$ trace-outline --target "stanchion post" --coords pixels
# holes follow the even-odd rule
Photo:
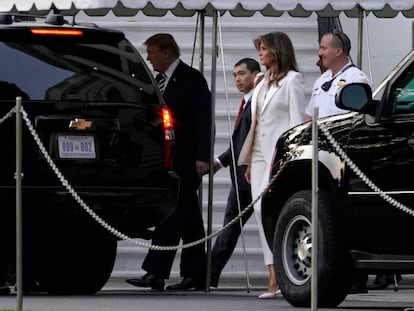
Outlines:
[[[311,310],[316,311],[318,307],[318,239],[318,173],[318,128],[317,123],[318,111],[318,107],[315,107],[313,112],[312,125],[312,138],[313,146],[312,169],[312,246],[311,263],[312,261],[311,270]]]
[[[216,89],[216,81],[212,78],[211,82],[212,99],[211,100],[211,118],[210,153],[210,166],[209,175],[208,198],[208,206],[207,211],[208,215],[207,224],[207,236],[211,235],[212,231],[213,213],[213,190],[214,160],[214,153],[215,131],[215,107],[216,103],[215,99]],[[219,11],[214,10],[213,13],[212,45],[212,77],[215,77],[216,76],[217,50],[217,23]],[[206,275],[206,286],[205,291],[208,292],[210,291],[211,276],[212,256],[212,242],[209,238],[206,243],[207,260]]]
[[[16,310],[21,311],[22,307],[23,277],[23,264],[22,231],[22,191],[21,187],[22,169],[22,122],[21,113],[20,109],[22,104],[22,98],[17,96],[16,101],[16,171],[15,175],[16,183],[16,284],[17,290],[16,303],[17,305]]]

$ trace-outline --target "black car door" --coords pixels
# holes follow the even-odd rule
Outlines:
[[[347,171],[349,191],[346,218],[347,224],[352,224],[349,228],[349,240],[353,248],[374,252],[382,252],[385,248],[391,253],[397,253],[402,249],[414,253],[414,242],[411,235],[407,235],[408,229],[414,227],[414,217],[401,209],[401,205],[412,209],[414,203],[414,63],[408,63],[385,85],[382,91],[382,98],[377,100],[377,117],[360,114],[356,117],[349,138],[347,152],[350,158],[357,166],[356,173],[347,165]],[[366,179],[357,176],[358,168],[366,175]]]

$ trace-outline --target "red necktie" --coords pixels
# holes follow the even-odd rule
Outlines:
[[[237,116],[236,115],[235,125],[237,125],[239,121],[244,108],[245,103],[245,99],[243,98],[241,102]]]

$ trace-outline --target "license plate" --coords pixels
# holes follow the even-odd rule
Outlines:
[[[83,158],[92,159],[96,158],[94,139],[94,136],[77,136],[63,135],[59,135],[58,138],[59,158],[67,158],[76,159]]]

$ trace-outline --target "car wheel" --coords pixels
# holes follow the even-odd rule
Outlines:
[[[50,253],[50,257],[43,262],[43,269],[42,273],[39,277],[39,282],[41,287],[50,294],[69,295],[87,295],[96,293],[106,284],[112,272],[116,256],[117,244],[116,239],[107,238],[103,239],[96,236],[93,240],[85,237],[81,238],[76,238],[71,242],[60,246],[56,248]]]
[[[280,214],[275,227],[273,248],[277,279],[280,287],[286,300],[295,307],[311,307],[311,267],[312,237],[311,216],[312,198],[310,190],[298,192],[289,198],[285,204]],[[341,238],[340,229],[336,210],[337,206],[332,195],[325,191],[319,191],[318,218],[319,216],[318,241],[318,307],[335,307],[345,299],[352,282],[351,263],[349,252],[345,248]]]

